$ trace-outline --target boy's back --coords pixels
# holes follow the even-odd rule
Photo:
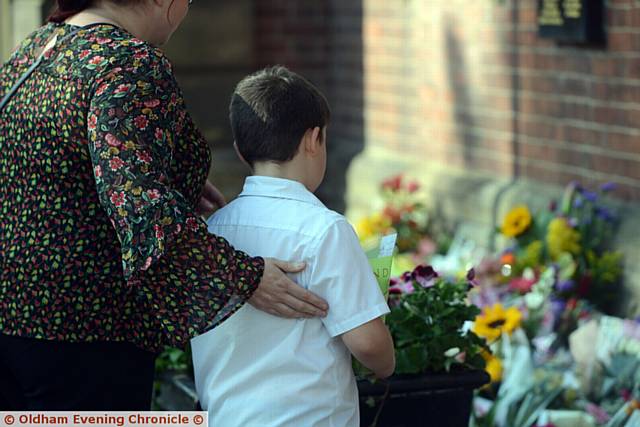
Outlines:
[[[250,254],[298,262],[305,261],[308,267],[294,278],[299,284],[325,298],[331,307],[325,319],[284,319],[267,314],[247,305],[217,328],[192,340],[196,385],[203,408],[209,411],[211,424],[217,427],[321,426],[343,427],[358,425],[357,392],[349,351],[338,336],[388,312],[388,308],[352,229],[342,216],[329,210],[300,183],[284,179],[264,177],[249,177],[240,197],[209,219],[209,231],[228,239],[233,246]]]

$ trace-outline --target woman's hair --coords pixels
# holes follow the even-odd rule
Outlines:
[[[54,8],[48,19],[49,22],[54,22],[59,23],[91,6],[95,3],[95,0],[56,0]],[[107,0],[113,3],[122,4],[132,3],[137,0]]]

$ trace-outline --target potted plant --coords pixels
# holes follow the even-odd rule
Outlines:
[[[372,382],[366,379],[359,381],[361,426],[420,426],[428,424],[438,426],[468,426],[474,389],[488,383],[490,378],[485,369],[485,359],[490,359],[490,352],[484,340],[471,331],[470,324],[480,312],[477,307],[468,303],[467,293],[473,285],[474,273],[471,269],[465,279],[452,281],[439,276],[431,267],[422,265],[392,281],[390,289],[390,302],[391,312],[386,319],[396,347],[396,373],[388,379]]]

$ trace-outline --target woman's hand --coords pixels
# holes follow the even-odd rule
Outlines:
[[[203,189],[202,193],[201,198],[197,207],[196,212],[199,215],[206,217],[210,216],[215,210],[222,207],[226,205],[226,201],[223,194],[209,181],[207,180]]]
[[[254,307],[273,315],[285,318],[300,318],[323,317],[327,315],[328,304],[322,299],[301,287],[286,276],[285,272],[294,273],[302,271],[306,267],[304,263],[290,263],[270,258],[265,258],[265,266],[262,279],[257,289],[249,301]]]

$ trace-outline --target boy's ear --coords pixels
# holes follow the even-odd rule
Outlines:
[[[249,164],[241,153],[237,145],[236,141],[234,141],[233,146],[236,154],[242,163],[246,166],[253,172],[253,169],[251,165]]]
[[[303,138],[304,142],[305,151],[312,156],[315,157],[320,151],[322,144],[323,136],[321,127],[315,127],[307,130]]]

